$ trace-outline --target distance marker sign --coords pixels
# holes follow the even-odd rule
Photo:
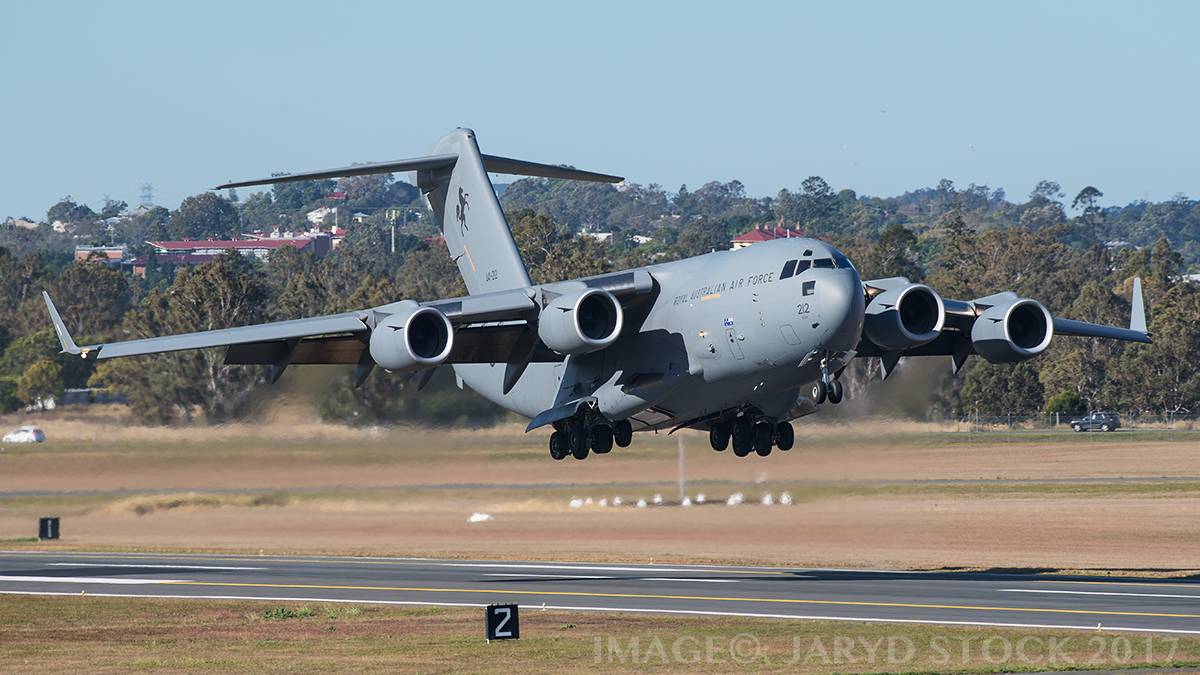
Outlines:
[[[486,641],[498,640],[519,639],[518,604],[505,604],[503,605],[487,605],[486,610]]]

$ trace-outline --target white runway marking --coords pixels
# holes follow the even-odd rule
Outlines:
[[[269,568],[259,567],[210,566],[188,565],[167,565],[123,564],[113,564],[100,562],[88,563],[75,563],[57,562],[55,563],[47,563],[48,566],[96,567],[119,568],[176,569],[219,570],[248,571],[265,570]]]
[[[1048,629],[1061,629],[1097,632],[1097,626],[1087,625],[952,621],[948,620],[928,620],[904,618],[850,617],[840,616],[682,610],[658,608],[569,606],[546,605],[544,609],[552,611],[604,612],[757,618],[796,620],[818,620],[855,623],[909,623],[927,625],[950,625]],[[401,606],[473,607],[482,608],[487,606],[481,603],[455,603],[447,602],[367,600],[352,598],[335,599],[330,598],[274,596],[188,595],[105,593],[95,593],[96,597],[147,598],[190,600],[227,600],[342,603],[351,604]],[[1200,631],[1157,628],[1107,626],[1102,628],[1102,632],[1131,632],[1200,635]],[[0,595],[35,595],[54,596],[77,595],[72,593],[13,591],[0,590]],[[542,610],[542,605],[520,605],[521,609],[528,611]]]
[[[448,563],[444,566],[513,569],[529,569],[548,570],[620,572],[625,573],[639,572],[660,573],[693,573],[708,571],[694,568],[644,567],[626,567],[591,565],[559,565],[537,564],[485,563]],[[719,570],[720,572],[736,574],[740,573],[755,574],[751,571],[743,572],[739,570]],[[786,575],[790,578],[814,578],[809,575]]]
[[[1068,590],[1032,589],[997,589],[998,592],[1009,592],[1053,594],[1108,596],[1144,597],[1163,598],[1178,598],[1200,600],[1200,595],[1174,594],[1137,593],[1125,592],[1074,591]]]
[[[741,580],[725,579],[670,578],[642,577],[630,577],[587,575],[532,574],[502,573],[485,573],[484,576],[505,577],[536,578],[594,579],[617,580],[688,582],[713,583],[739,583]]]
[[[126,585],[136,585],[182,583],[187,583],[192,580],[162,579],[129,579],[86,577],[58,577],[36,576],[0,576],[0,582],[8,581],[17,582],[93,584]]]

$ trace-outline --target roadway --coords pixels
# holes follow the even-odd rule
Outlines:
[[[1068,628],[1200,634],[1200,582],[1138,578],[1043,576],[985,573],[597,563],[278,556],[0,551],[0,594],[79,595],[356,603],[437,606],[482,606],[492,603],[519,603],[523,608],[573,611],[755,617],[801,620],[826,620]]]

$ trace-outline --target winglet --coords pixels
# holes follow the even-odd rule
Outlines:
[[[1135,277],[1132,294],[1131,320],[1130,329],[1139,332],[1149,334],[1146,319],[1142,292],[1141,279]]]
[[[62,346],[62,353],[67,353],[80,356],[87,358],[87,351],[80,348],[75,344],[50,298],[48,292],[43,291],[43,297],[48,309],[53,324]]]

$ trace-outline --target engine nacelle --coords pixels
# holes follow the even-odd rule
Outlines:
[[[623,326],[623,310],[616,298],[609,292],[595,288],[581,290],[557,297],[542,310],[538,324],[538,334],[544,344],[556,353],[565,354],[585,354],[609,347],[619,336]]]
[[[1048,347],[1053,336],[1053,318],[1043,304],[1031,299],[1014,298],[992,306],[977,317],[971,331],[972,342],[976,352],[990,363],[1015,363],[1035,357]]]
[[[440,364],[449,356],[453,342],[453,328],[449,320],[441,311],[428,307],[422,307],[411,301],[406,301],[400,310],[382,320],[371,333],[369,345],[370,353],[376,364],[391,372],[412,372],[426,369]]]
[[[944,304],[940,296],[931,288],[922,284],[909,284],[883,292],[872,299],[865,309],[864,332],[873,343],[886,350],[902,350],[923,345],[937,338],[943,328],[945,320]]]

